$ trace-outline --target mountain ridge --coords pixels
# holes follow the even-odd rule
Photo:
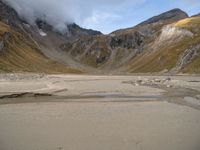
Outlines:
[[[138,26],[148,24],[156,23],[161,21],[170,20],[168,19],[172,20],[176,20],[177,16],[178,17],[183,19],[189,17],[187,13],[178,8],[177,8],[170,10],[159,15],[153,17],[143,22],[138,24],[139,25],[135,25]]]
[[[27,60],[28,55],[34,55],[34,59],[29,66],[40,64],[37,59],[37,57],[41,59],[42,64],[46,64],[49,72],[55,72],[56,68],[60,68],[56,72],[69,72],[78,73],[82,72],[89,73],[148,73],[152,72],[163,73],[172,73],[174,74],[182,72],[187,73],[200,73],[200,52],[198,44],[200,41],[200,22],[200,17],[190,17],[183,11],[179,9],[173,9],[151,18],[133,27],[125,29],[121,29],[113,32],[111,34],[105,35],[98,31],[82,28],[76,24],[68,24],[68,34],[61,34],[54,30],[52,26],[51,26],[43,20],[37,20],[35,26],[31,26],[20,18],[14,10],[0,1],[0,6],[1,10],[0,15],[0,27],[2,34],[0,34],[0,49],[4,51],[5,44],[7,48],[6,53],[0,54],[0,63],[2,58],[6,63],[1,63],[0,69],[9,67],[8,71],[17,71],[24,70],[31,71],[47,72],[43,67],[39,68],[27,67],[24,61],[18,58],[21,58]],[[2,31],[6,28],[7,32],[13,37],[10,42],[4,40],[6,32]],[[8,57],[13,51],[16,55],[15,63]],[[27,42],[23,42],[17,39],[16,35],[20,35]],[[13,45],[17,46],[19,44],[23,52],[14,48]],[[8,65],[11,61],[13,65]],[[53,66],[52,62],[57,63]],[[15,67],[20,65],[22,67]]]

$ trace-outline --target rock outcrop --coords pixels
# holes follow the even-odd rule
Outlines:
[[[136,32],[132,34],[126,34],[118,36],[111,36],[110,43],[110,45],[112,49],[119,48],[134,49],[140,47],[142,45],[144,38],[144,37],[140,32]]]
[[[177,70],[180,70],[184,68],[187,64],[191,63],[193,59],[199,56],[200,56],[200,44],[194,46],[192,46],[184,51],[183,54],[182,53],[178,61],[176,66]]]
[[[72,36],[76,36],[76,37],[88,35],[94,36],[97,35],[101,35],[103,34],[99,31],[97,31],[90,29],[86,29],[82,28],[76,24],[74,23],[72,24],[67,25],[69,34]]]
[[[5,32],[1,38],[0,43],[0,53],[4,53],[6,50],[6,45],[9,41],[11,37],[11,33],[7,32]]]

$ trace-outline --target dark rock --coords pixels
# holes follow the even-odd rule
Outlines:
[[[49,31],[53,30],[53,27],[44,21],[40,19],[37,19],[36,22],[35,22],[38,28],[43,30],[44,31]]]
[[[94,36],[97,35],[102,35],[102,33],[101,32],[90,29],[86,29],[82,28],[76,24],[75,23],[67,25],[69,33],[74,36],[90,35]]]
[[[49,25],[45,20],[46,19],[40,20],[42,19],[37,19],[36,22],[37,27],[42,30],[46,32],[51,31],[52,31],[56,32],[62,36],[66,35],[72,38],[73,37],[89,36],[101,35],[102,34],[101,32],[89,29],[86,29],[82,28],[76,24],[75,23],[67,25],[66,26],[67,29],[66,32],[62,33],[58,32],[59,31],[54,30],[53,26]]]
[[[142,42],[143,44],[144,36],[138,32],[133,33],[135,34],[124,34],[119,36],[111,37],[110,43],[110,47],[114,49],[115,48],[121,47],[120,48],[134,49],[140,46],[141,46]]]

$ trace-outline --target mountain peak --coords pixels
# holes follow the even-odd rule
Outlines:
[[[159,15],[153,17],[139,24],[139,25],[143,25],[148,24],[159,22],[170,20],[171,21],[177,21],[182,19],[187,18],[189,17],[187,13],[182,10],[178,8],[174,8],[176,9],[173,9],[169,11],[163,13]]]

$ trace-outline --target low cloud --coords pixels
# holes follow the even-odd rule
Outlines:
[[[19,15],[29,23],[33,25],[35,23],[36,19],[41,19],[45,20],[57,30],[62,31],[66,31],[66,24],[72,23],[75,22],[83,22],[83,23],[87,22],[88,18],[90,18],[94,16],[95,10],[100,8],[107,7],[112,7],[119,6],[120,4],[125,2],[126,0],[122,2],[121,0],[69,0],[2,0],[5,2],[16,10]]]

